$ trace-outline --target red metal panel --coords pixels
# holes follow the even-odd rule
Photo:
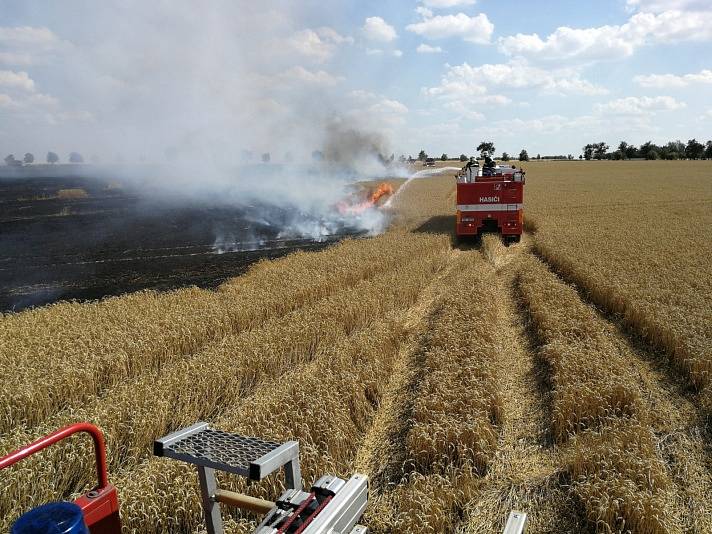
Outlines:
[[[477,181],[470,183],[457,183],[456,199],[457,207],[456,233],[458,236],[477,235],[487,221],[496,221],[499,232],[505,235],[521,235],[523,228],[523,188],[524,182],[516,182],[511,180],[511,176],[496,176],[494,177],[477,177]]]
[[[97,488],[80,497],[74,502],[82,508],[86,523],[92,534],[120,534],[121,530],[118,499],[116,488],[109,484],[107,472],[105,446],[102,432],[96,426],[89,423],[77,423],[63,428],[5,456],[0,459],[0,470],[9,467],[22,460],[76,433],[85,432],[90,434],[94,443],[98,484]]]

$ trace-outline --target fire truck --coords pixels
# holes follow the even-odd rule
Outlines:
[[[523,227],[523,191],[525,180],[525,171],[513,167],[497,165],[488,157],[485,164],[482,168],[476,160],[471,159],[456,176],[456,236],[458,240],[467,237],[478,237],[484,232],[497,232],[501,234],[505,243],[520,241]]]

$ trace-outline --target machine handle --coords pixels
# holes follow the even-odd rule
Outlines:
[[[105,446],[103,435],[99,428],[92,424],[85,422],[70,425],[56,431],[40,439],[1,458],[0,459],[0,470],[9,467],[33,454],[38,452],[76,433],[83,432],[89,433],[93,439],[96,459],[96,467],[99,484],[97,489],[101,490],[108,486],[108,481]]]
[[[224,504],[261,514],[265,514],[271,511],[275,506],[274,502],[265,500],[242,494],[230,491],[217,489],[213,497],[215,501]]]

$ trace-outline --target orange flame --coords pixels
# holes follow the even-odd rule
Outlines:
[[[357,203],[351,204],[345,201],[339,202],[337,206],[341,214],[359,214],[376,205],[379,200],[385,196],[393,194],[394,191],[392,186],[385,182],[378,185],[375,190],[368,194],[365,200]]]

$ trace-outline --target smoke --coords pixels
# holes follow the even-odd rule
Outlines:
[[[124,161],[124,180],[141,183],[140,189],[176,202],[218,202],[272,217],[258,228],[268,228],[282,238],[300,236],[318,239],[344,232],[378,233],[388,222],[375,208],[364,213],[344,215],[334,208],[341,199],[348,197],[356,180],[389,174],[386,161],[390,157],[389,126],[392,114],[404,112],[397,105],[380,106],[370,101],[361,105],[349,99],[342,86],[347,65],[338,60],[354,46],[354,39],[334,28],[313,22],[322,17],[323,5],[296,5],[285,0],[245,1],[215,0],[205,5],[186,0],[92,2],[87,0],[69,0],[60,4],[48,2],[41,24],[49,29],[53,38],[44,48],[42,61],[28,69],[45,98],[36,100],[37,115],[12,118],[18,154],[32,148],[36,153],[77,151],[105,162]],[[218,234],[216,242],[227,243],[242,240],[238,232]],[[139,162],[154,163],[153,167],[130,168]],[[243,239],[259,243],[261,238],[246,234]],[[322,161],[313,161],[314,150],[323,153]],[[38,11],[25,7],[28,20]],[[268,153],[270,164],[260,163]]]

